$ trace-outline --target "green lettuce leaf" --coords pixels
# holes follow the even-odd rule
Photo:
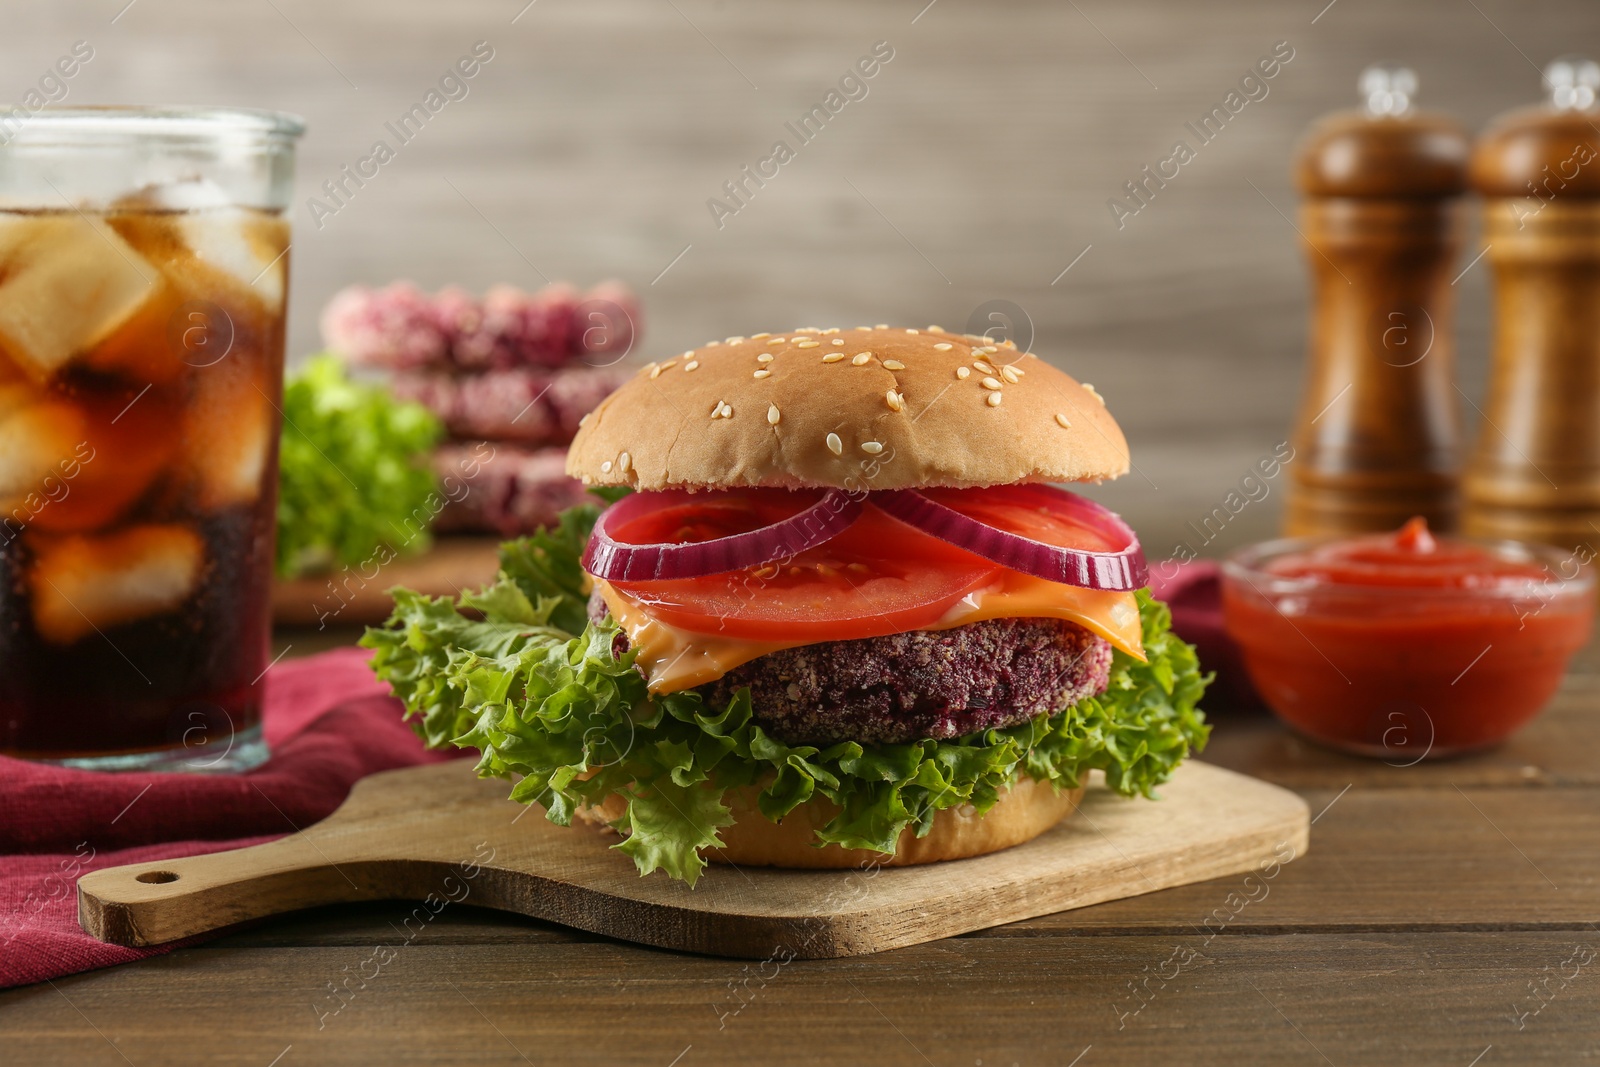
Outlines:
[[[740,690],[725,707],[710,707],[693,691],[651,696],[629,653],[615,655],[616,623],[588,623],[578,558],[597,511],[587,506],[568,513],[558,527],[503,546],[499,582],[453,602],[397,590],[395,611],[386,627],[368,630],[361,644],[375,650],[374,671],[394,688],[417,732],[432,746],[449,744],[480,749],[479,775],[517,778],[512,798],[545,806],[551,822],[568,825],[577,809],[620,794],[627,811],[613,826],[625,836],[616,847],[632,857],[642,876],[658,869],[693,885],[705,865],[701,850],[722,844],[718,831],[734,820],[724,796],[734,787],[757,786],[759,811],[774,821],[817,795],[834,802],[839,813],[817,833],[817,842],[891,853],[904,829],[926,835],[938,811],[969,803],[983,813],[1022,775],[1071,789],[1097,768],[1118,793],[1149,795],[1190,751],[1202,748],[1210,731],[1196,705],[1206,686],[1192,648],[1170,633],[1170,612],[1143,590],[1138,593],[1147,663],[1116,651],[1106,692],[1014,727],[988,730],[951,740],[888,745],[790,745],[769,736],[754,720],[748,690]]]
[[[422,405],[395,400],[382,386],[351,381],[335,356],[316,356],[285,385],[280,449],[276,568],[282,577],[387,559],[425,549],[430,541],[429,528],[444,502],[427,458],[444,431],[438,419]]]

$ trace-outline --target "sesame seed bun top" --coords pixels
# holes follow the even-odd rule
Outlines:
[[[1128,448],[1120,429],[1096,391],[1030,354],[976,336],[881,326],[734,337],[649,364],[587,416],[569,450],[568,472],[590,485],[625,486],[637,489],[818,486],[863,489],[982,486],[1023,482],[1100,480],[1120,476],[1129,470]]]

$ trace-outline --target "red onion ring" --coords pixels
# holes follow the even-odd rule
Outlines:
[[[632,544],[617,540],[611,530],[660,507],[668,497],[673,503],[710,500],[715,494],[695,494],[672,490],[631,493],[601,513],[583,554],[582,565],[589,574],[608,581],[649,581],[699,577],[744,569],[791,556],[831,540],[854,522],[861,512],[861,500],[841,490],[829,490],[815,504],[782,521],[758,529],[703,542]]]
[[[1114,552],[1093,552],[1054,545],[996,528],[935,501],[915,490],[882,491],[872,494],[871,502],[881,509],[924,532],[1011,569],[1050,581],[1098,590],[1129,591],[1141,588],[1149,582],[1147,565],[1136,534],[1119,516],[1098,504],[1069,492],[1041,484],[1027,488],[1047,492],[1068,510],[1117,541],[1126,541],[1127,548]]]

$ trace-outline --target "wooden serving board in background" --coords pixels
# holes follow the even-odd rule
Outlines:
[[[372,579],[364,579],[358,567],[275,582],[273,592],[273,617],[275,624],[288,626],[353,625],[379,625],[387,619],[394,603],[386,591],[400,585],[431,596],[453,596],[464,590],[475,589],[493,581],[497,573],[500,538],[459,536],[438,538],[430,550],[417,556],[399,558],[379,569]]]
[[[712,866],[693,890],[658,873],[641,879],[629,858],[610,848],[616,837],[592,827],[555,827],[534,811],[506,799],[507,782],[476,779],[465,761],[380,773],[360,782],[345,803],[325,821],[279,841],[235,851],[109,868],[79,880],[79,922],[92,936],[122,945],[152,945],[300,908],[343,901],[415,898],[419,923],[456,902],[504,909],[626,940],[685,951],[748,958],[832,958],[906,946],[1072,908],[1252,870],[1260,864],[1305,854],[1309,833],[1308,808],[1298,796],[1278,787],[1197,761],[1183,765],[1156,801],[1120,799],[1096,781],[1077,813],[1032,842],[987,856],[926,866],[855,871],[802,871]]]

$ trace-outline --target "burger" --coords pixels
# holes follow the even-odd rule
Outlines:
[[[1170,633],[1168,611],[1145,590],[1146,566],[1136,535],[1117,516],[1059,483],[1099,482],[1128,472],[1127,442],[1098,392],[1032,354],[981,336],[881,326],[734,336],[645,366],[585,417],[569,451],[567,470],[601,500],[566,512],[557,526],[503,546],[497,583],[451,601],[397,590],[394,617],[363,640],[428,743],[480,749],[479,774],[514,778],[513,799],[542,805],[552,823],[601,823],[644,875],[659,869],[692,885],[707,863],[831,868],[950,861],[1022,844],[1073,813],[1093,770],[1118,794],[1148,796],[1209,732],[1197,705],[1205,686],[1192,648]]]

